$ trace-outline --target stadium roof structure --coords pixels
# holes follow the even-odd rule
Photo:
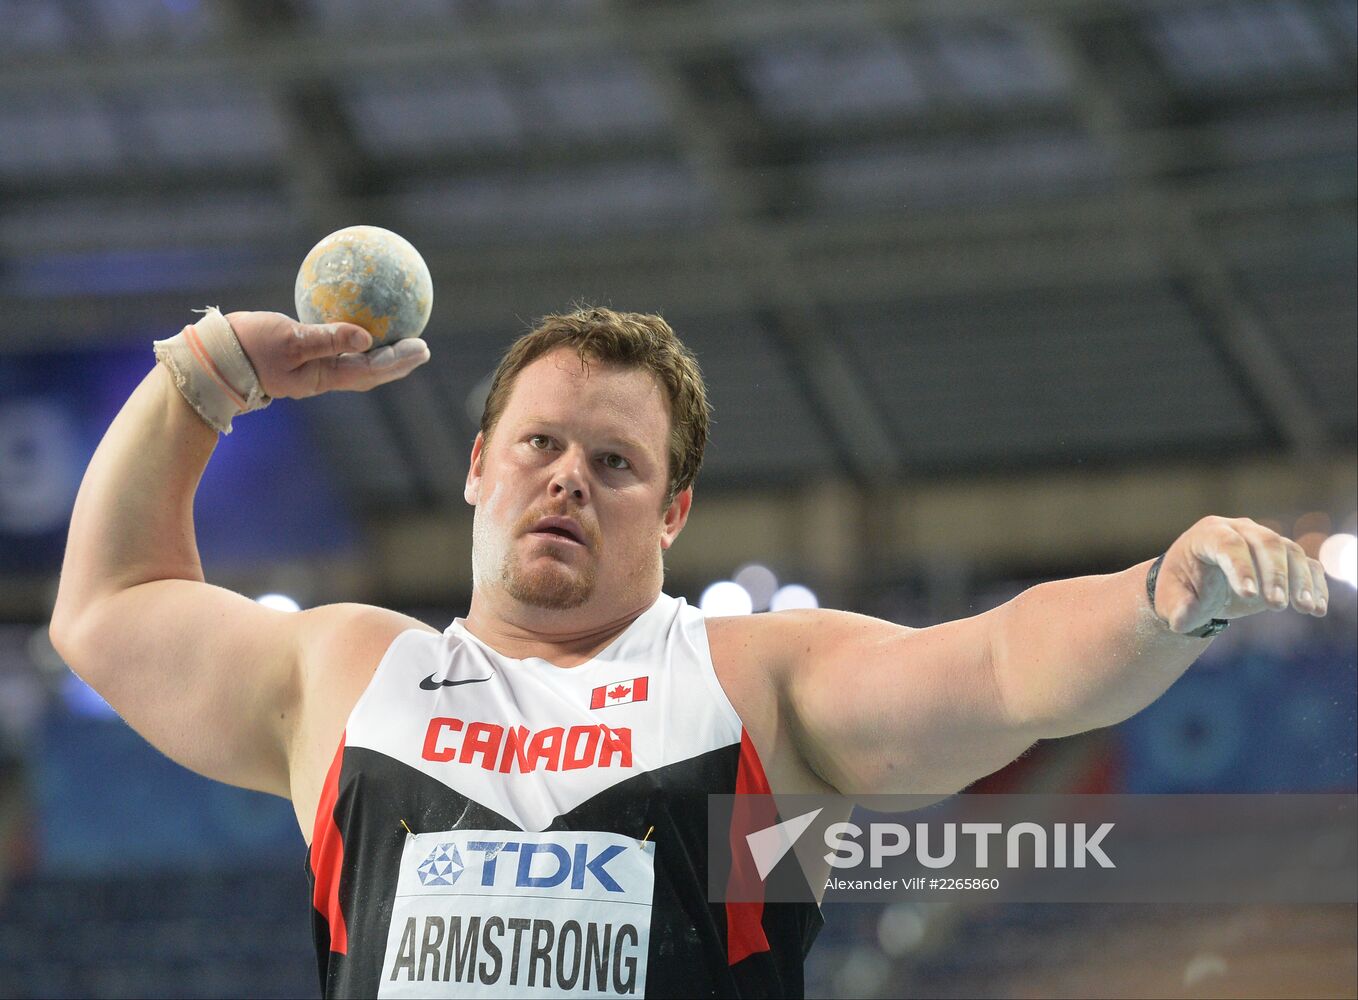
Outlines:
[[[8,351],[105,343],[138,326],[175,327],[197,300],[289,310],[296,265],[321,235],[355,222],[386,226],[411,239],[430,263],[435,286],[431,363],[398,392],[328,397],[305,409],[348,460],[336,463],[360,498],[437,503],[459,497],[477,405],[497,356],[532,317],[582,301],[664,313],[696,351],[709,378],[718,421],[703,480],[709,487],[840,474],[868,484],[981,468],[1137,461],[1197,453],[1323,455],[1358,438],[1355,9],[1353,0],[883,2],[879,0],[687,0],[683,2],[452,0],[4,2],[0,3],[0,301]]]

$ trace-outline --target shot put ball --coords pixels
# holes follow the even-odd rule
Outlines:
[[[353,226],[331,233],[314,246],[302,263],[295,283],[295,302],[298,319],[307,324],[345,322],[361,325],[373,336],[373,349],[400,339],[418,336],[426,325],[432,309],[432,283],[429,269],[417,250],[406,239],[386,229],[370,226]]]

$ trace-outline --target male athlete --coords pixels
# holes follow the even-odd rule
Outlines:
[[[471,455],[464,496],[475,508],[471,610],[443,631],[385,609],[342,603],[288,615],[204,582],[191,508],[198,479],[230,420],[275,398],[370,388],[403,377],[430,357],[424,342],[409,339],[367,354],[372,338],[357,325],[306,326],[278,313],[213,311],[155,348],[158,361],[118,414],[93,457],[77,497],[50,635],[64,659],[157,748],[202,775],[290,798],[308,844],[318,956],[327,996],[778,995],[802,993],[802,960],[820,921],[814,904],[708,904],[705,805],[708,793],[952,793],[1011,761],[1036,741],[1111,725],[1146,707],[1189,667],[1227,621],[1268,609],[1326,613],[1326,577],[1296,544],[1245,518],[1204,517],[1162,555],[1116,574],[1045,583],[984,614],[919,630],[829,609],[713,619],[662,593],[662,557],[687,522],[708,429],[704,386],[695,362],[660,317],[592,309],[550,318],[513,345],[497,371]]]

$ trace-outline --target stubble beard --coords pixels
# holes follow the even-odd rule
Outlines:
[[[513,600],[526,605],[547,610],[570,610],[581,606],[593,595],[596,582],[596,571],[592,561],[581,570],[575,571],[564,563],[548,556],[546,565],[525,566],[512,551],[506,555],[501,573],[505,591]],[[541,557],[533,556],[533,563],[542,563]]]
[[[505,533],[498,530],[492,518],[498,486],[485,503],[477,506],[473,524],[473,568],[474,588],[484,585],[499,586],[509,598],[526,606],[549,610],[569,610],[580,607],[594,595],[597,579],[597,556],[603,547],[598,532],[581,525],[590,537],[590,549],[582,566],[577,567],[538,547],[546,543],[534,543],[528,551],[520,551],[523,531],[549,511],[528,511]]]

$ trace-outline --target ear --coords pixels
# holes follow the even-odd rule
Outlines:
[[[482,462],[484,450],[484,438],[482,433],[478,432],[471,452],[469,468],[464,489],[464,500],[470,505],[475,506],[479,501],[482,476]]]
[[[686,523],[691,506],[693,489],[689,487],[679,493],[664,514],[661,542],[662,551],[670,548]]]

